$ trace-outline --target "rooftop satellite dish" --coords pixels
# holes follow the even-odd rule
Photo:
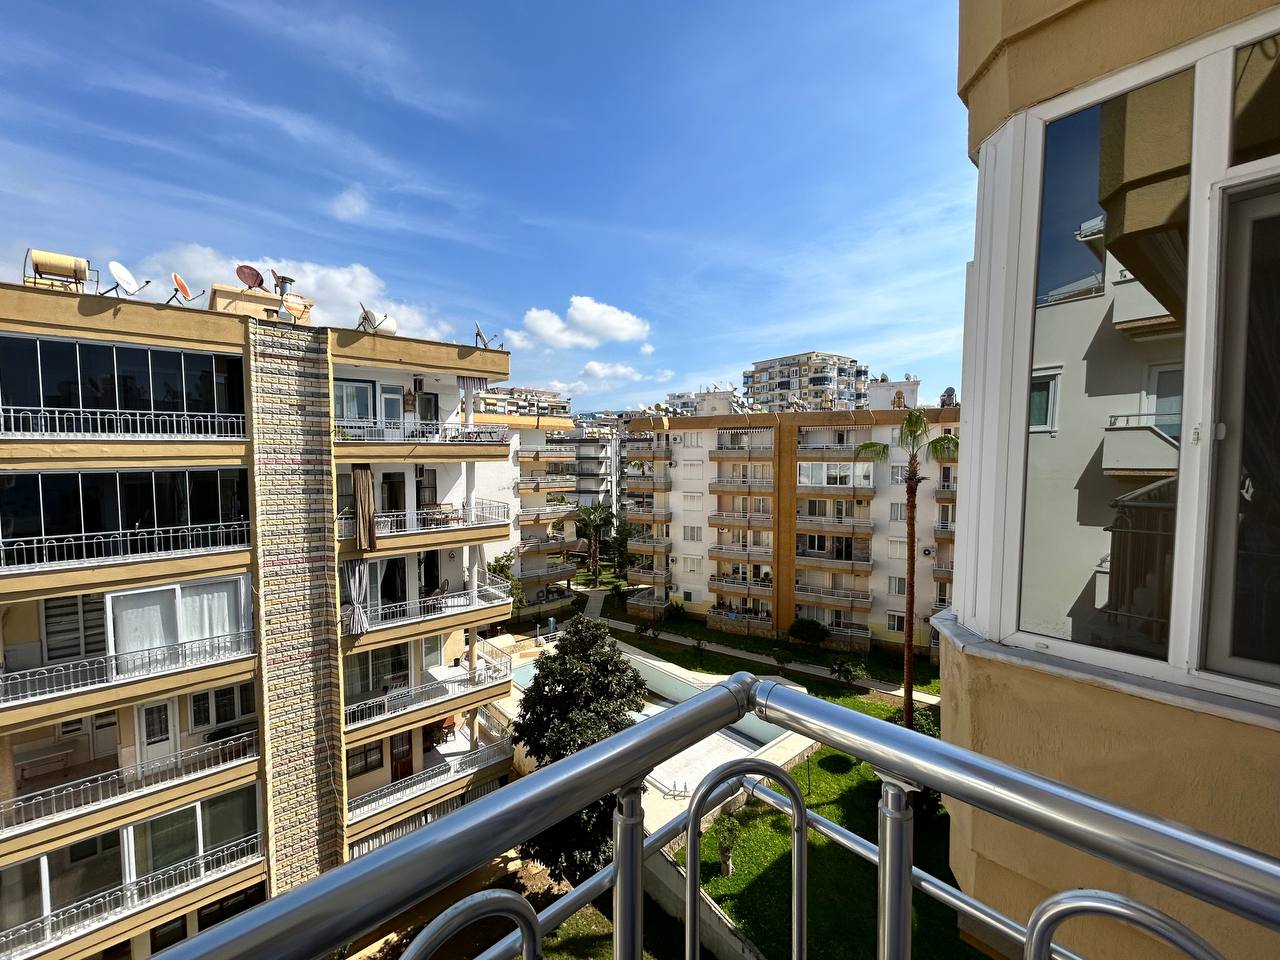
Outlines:
[[[361,303],[361,312],[357,324],[357,329],[364,332],[394,335],[397,331],[397,323],[395,319],[385,314],[380,318],[374,311],[367,308]]]
[[[265,291],[263,275],[257,269],[250,265],[246,264],[237,265],[235,272],[239,280],[244,283],[247,289],[261,289]]]
[[[202,290],[200,294],[193,296],[188,285],[181,275],[176,272],[171,272],[171,278],[173,285],[173,293],[166,303],[172,303],[177,300],[181,299],[183,303],[190,303],[199,296],[203,296],[206,291]]]
[[[110,261],[108,265],[108,271],[116,282],[112,287],[103,292],[104,296],[116,291],[118,297],[122,296],[131,297],[135,295],[148,285],[150,280],[139,285],[132,273],[123,265],[116,261]]]
[[[475,346],[490,350],[492,344],[497,340],[497,336],[487,337],[484,333],[477,320],[475,323]],[[503,344],[499,344],[498,349],[502,349]]]

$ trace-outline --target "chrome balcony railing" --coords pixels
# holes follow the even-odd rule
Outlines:
[[[911,956],[913,888],[947,906],[988,937],[1033,946],[1027,957],[1078,960],[1071,952],[1048,943],[1049,924],[1080,891],[1051,895],[1025,925],[912,864],[913,816],[909,793],[926,788],[1010,822],[1273,930],[1280,930],[1280,859],[1132,810],[1022,769],[854,711],[778,683],[739,673],[639,724],[459,808],[452,813],[170,948],[166,960],[231,960],[246,956],[301,960],[329,953],[432,896],[467,874],[607,793],[615,792],[614,861],[537,915],[527,912],[535,936],[547,934],[587,904],[614,889],[613,956],[618,960],[640,960],[643,940],[643,862],[685,834],[687,846],[704,813],[742,790],[777,810],[794,814],[793,839],[814,832],[873,865],[879,875],[875,894],[878,943],[844,944],[847,952],[897,959]],[[646,835],[639,786],[655,766],[750,714],[864,761],[881,775],[878,845],[805,808],[802,793],[786,773],[751,760],[732,761],[709,774],[694,792],[690,809]],[[793,944],[804,944],[807,927],[803,846],[794,851]],[[1177,923],[1130,899],[1092,892],[1092,898],[1107,897],[1126,917],[1150,928],[1156,917]],[[480,955],[481,960],[507,959],[521,950],[521,934],[513,933]],[[450,909],[452,919],[484,913],[490,892]],[[696,943],[699,911],[686,909],[686,940]],[[784,787],[781,793],[768,787],[761,770]],[[440,930],[434,922],[424,936],[432,940]],[[687,880],[696,894],[697,870]],[[430,954],[411,950],[417,960]]]
[[[480,424],[468,425],[457,422],[427,421],[414,419],[382,420],[375,418],[336,418],[333,427],[335,440],[342,442],[472,443],[479,444],[507,444],[511,435],[507,425]]]
[[[54,664],[22,671],[0,674],[0,706],[47,696],[61,695],[104,685],[136,680],[155,675],[203,666],[253,654],[255,649],[253,629],[220,636]]]
[[[0,538],[0,571],[15,572],[60,567],[97,565],[125,560],[185,555],[246,548],[250,542],[250,526],[248,520],[80,534]]]
[[[243,439],[246,435],[246,420],[243,414],[219,413],[188,413],[172,411],[142,411],[66,408],[27,407],[0,405],[0,435],[13,438],[102,439],[169,439],[176,438],[202,440]]]
[[[474,590],[469,589],[424,597],[395,603],[371,605],[365,612],[370,629],[430,619],[504,604],[510,601],[510,583],[492,576],[488,582],[477,586]]]
[[[453,508],[433,507],[410,511],[378,511],[375,515],[376,532],[378,536],[391,536],[408,533],[450,529],[463,529],[509,522],[510,514],[508,503],[477,498],[472,505]],[[355,516],[343,513],[337,520],[338,539],[347,539],[355,536]]]
[[[93,808],[158,787],[193,779],[207,773],[257,756],[258,733],[254,731],[186,749],[164,758],[154,759],[61,784],[8,799],[0,799],[0,834],[71,815],[79,815]]]
[[[260,839],[255,834],[123,884],[104,890],[55,910],[45,916],[0,932],[0,956],[12,960],[36,954],[53,944],[66,941],[172,896],[179,891],[197,886],[260,859]]]
[[[497,741],[439,763],[410,776],[348,800],[348,820],[353,822],[460,777],[512,757],[513,747],[510,737],[506,736]]]
[[[503,657],[497,662],[487,661],[459,677],[431,682],[416,687],[394,690],[382,696],[347,706],[344,711],[344,721],[347,728],[352,729],[374,721],[449,700],[470,692],[505,683],[511,675],[509,657]]]

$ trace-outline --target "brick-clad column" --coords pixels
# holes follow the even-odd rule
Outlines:
[[[249,330],[254,477],[255,591],[259,624],[266,781],[266,832],[272,894],[284,891],[342,862],[344,836],[343,761],[341,747],[336,558],[327,332],[322,329],[251,320]]]

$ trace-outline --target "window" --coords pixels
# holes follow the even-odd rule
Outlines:
[[[360,381],[335,380],[333,389],[334,407],[334,417],[341,419],[373,419],[373,383]]]
[[[424,637],[422,641],[423,661],[424,670],[441,667],[443,663],[443,654],[444,640],[443,636]]]
[[[703,475],[703,461],[699,460],[684,460],[680,462],[680,478],[686,480],[695,480],[702,479]]]
[[[897,612],[888,612],[886,620],[887,629],[891,632],[901,633],[905,631],[905,614]]]
[[[683,539],[688,542],[701,542],[703,538],[703,527],[695,525],[683,525]]]
[[[702,564],[703,558],[699,556],[687,555],[683,555],[681,559],[683,572],[690,574],[698,574],[702,572]]]
[[[770,498],[764,497],[751,497],[751,513],[758,515],[769,515],[771,512]]]
[[[353,475],[349,473],[338,473],[336,480],[336,489],[337,509],[339,516],[354,516],[355,510],[355,500]]]
[[[382,693],[390,689],[408,686],[409,680],[409,643],[401,643],[393,646],[355,653],[344,658],[344,684],[346,696],[350,698]]]
[[[804,537],[803,541],[805,548],[809,551],[819,553],[825,553],[827,549],[827,536],[822,534],[809,534]]]
[[[693,602],[694,598],[694,592],[691,590],[684,590],[682,593],[683,600],[686,602]]]
[[[888,542],[889,546],[889,559],[905,560],[907,556],[907,541],[903,539],[890,538]]]
[[[200,644],[189,651],[208,657],[237,654],[242,650],[231,641],[242,632],[247,621],[247,613],[242,607],[243,578],[180,584],[170,587],[108,595],[106,599],[111,646],[116,653],[128,653],[180,644]]]
[[[44,639],[46,663],[87,658],[105,653],[107,648],[105,617],[105,602],[102,594],[87,594],[76,596],[49,598],[41,601],[41,623]]]
[[[907,586],[907,577],[892,575],[888,578],[888,590],[890,594],[902,596],[906,594]]]
[[[150,932],[150,947],[152,953],[157,953],[162,950],[186,939],[187,935],[186,916],[183,915],[152,928]]]
[[[698,431],[688,431],[681,434],[683,443],[687,448],[698,449],[702,448],[702,434]]]
[[[240,684],[191,694],[190,699],[191,720],[190,727],[192,731],[214,726],[223,726],[254,716],[256,712],[256,690],[252,681]],[[167,712],[156,715],[167,719]]]
[[[348,779],[381,769],[383,765],[383,753],[381,740],[363,746],[352,748],[347,751],[347,773]]]
[[[701,511],[703,508],[703,495],[699,493],[686,493],[682,495],[682,501],[683,509],[689,511]]]
[[[907,504],[904,502],[892,502],[890,505],[890,521],[905,522],[907,518]]]
[[[894,485],[904,485],[907,479],[908,465],[891,465],[890,470],[891,475],[890,482]]]
[[[1037,373],[1032,376],[1031,382],[1028,420],[1029,428],[1033,431],[1052,431],[1056,429],[1057,415],[1057,387],[1059,374],[1055,373]]]

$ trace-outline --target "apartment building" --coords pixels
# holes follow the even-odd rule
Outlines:
[[[571,399],[563,396],[557,391],[514,386],[510,387],[491,387],[481,392],[477,398],[477,413],[500,417],[530,417],[547,416],[565,418],[570,418]]]
[[[76,266],[65,277],[0,287],[0,953],[8,958],[142,958],[496,788],[510,770],[511,738],[488,704],[510,692],[510,662],[478,632],[510,615],[509,586],[486,575],[485,556],[511,540],[514,470],[507,427],[475,423],[473,397],[510,368],[506,352],[275,320],[282,297],[215,285],[204,310],[96,296]]]
[[[819,413],[764,414],[633,420],[629,426],[626,519],[641,530],[629,542],[639,562],[628,570],[629,582],[646,587],[627,601],[633,614],[656,617],[668,602],[679,603],[720,630],[770,636],[786,631],[797,617],[825,623],[838,646],[862,651],[874,646],[901,647],[905,625],[906,559],[905,453],[896,436],[906,409]],[[929,650],[928,616],[951,605],[957,463],[927,463],[918,493],[916,591],[917,645]],[[936,432],[959,432],[959,407],[926,409]],[[866,441],[890,445],[889,461],[878,463],[855,452]]]
[[[851,410],[868,406],[866,385],[869,373],[868,367],[848,356],[812,351],[752,363],[754,367],[743,372],[743,391],[745,398],[759,405],[763,411],[772,412],[801,409],[812,410]]]
[[[963,428],[967,482],[960,494],[954,609],[933,619],[941,634],[943,734],[949,740],[1116,802],[1270,855],[1280,855],[1274,785],[1280,778],[1280,537],[1275,519],[1280,476],[1273,450],[1280,364],[1276,319],[1280,265],[1280,11],[1273,3],[1091,2],[980,3],[961,0],[960,93],[969,108],[970,148],[979,168],[977,232],[966,307]],[[1115,891],[1156,907],[1206,937],[1223,956],[1280,956],[1280,935],[957,803],[951,810],[951,866],[962,888],[1022,922],[1049,893],[1084,886]],[[1123,924],[1088,918],[1064,927],[1059,943],[1084,956],[1139,958],[1168,955],[1156,941]],[[997,954],[1021,953],[970,926],[971,935]]]
[[[513,411],[477,414],[477,422],[505,425],[514,434],[514,456],[519,469],[514,479],[517,531],[509,547],[516,552],[514,568],[524,595],[524,604],[519,615],[542,619],[568,609],[573,597],[570,585],[578,566],[567,555],[579,547],[573,524],[579,479],[576,471],[577,449],[556,441],[575,425],[567,413],[567,401],[561,402],[558,393],[512,388],[521,396],[538,395],[540,405],[557,413],[518,413]]]
[[[616,507],[620,485],[620,471],[622,464],[622,428],[620,418],[612,415],[601,414],[574,417],[574,429],[551,441],[565,444],[575,451],[574,469],[577,476],[576,501],[581,507],[602,504],[612,509]]]

